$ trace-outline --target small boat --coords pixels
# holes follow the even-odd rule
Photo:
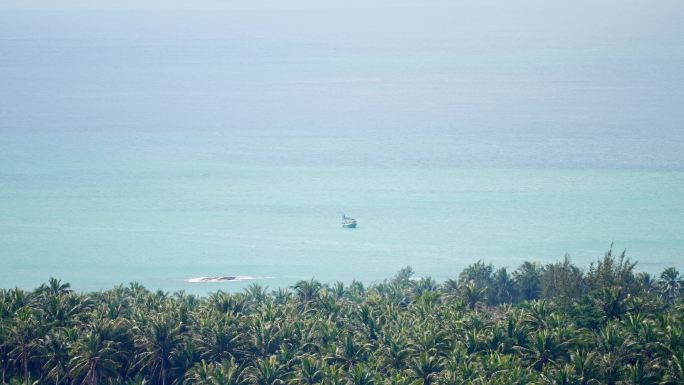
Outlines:
[[[343,218],[342,227],[345,228],[356,228],[357,226],[357,222],[354,218],[348,217],[347,216],[343,214],[342,220]]]

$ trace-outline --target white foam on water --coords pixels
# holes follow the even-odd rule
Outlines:
[[[186,282],[193,283],[205,283],[226,282],[233,282],[251,280],[257,279],[257,277],[245,276],[223,276],[219,277],[201,277],[189,278]]]

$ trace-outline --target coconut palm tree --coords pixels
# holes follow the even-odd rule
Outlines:
[[[598,353],[594,352],[588,352],[584,350],[577,350],[572,353],[571,352],[569,365],[572,369],[573,374],[579,383],[585,385],[596,385],[600,384],[601,373],[601,369],[598,363]]]
[[[459,296],[459,292],[460,284],[458,280],[449,278],[442,284],[442,289],[445,294],[444,296],[445,300],[450,301]]]
[[[461,285],[459,290],[463,299],[467,305],[471,309],[475,309],[476,306],[483,301],[486,300],[486,295],[489,289],[488,287],[480,287],[476,285],[474,281],[471,280]]]
[[[347,381],[346,374],[342,367],[334,364],[330,365],[327,364],[323,366],[323,379],[321,383],[324,385],[346,385]]]
[[[246,377],[250,384],[255,385],[281,385],[286,383],[285,378],[286,373],[283,366],[278,362],[276,356],[272,356],[266,359],[258,359],[254,364],[254,366],[248,368],[248,371]]]
[[[492,298],[494,303],[513,303],[517,297],[515,281],[513,279],[507,272],[506,268],[500,268],[492,275],[492,285],[493,289]]]
[[[198,320],[198,324],[192,339],[196,342],[202,358],[210,362],[218,362],[242,356],[241,345],[242,347],[243,337],[239,328],[238,319],[231,313],[225,313],[211,312]]]
[[[509,302],[510,296],[498,290],[512,280],[501,268],[488,276],[489,266],[481,263],[463,274],[464,280],[438,285],[431,279],[414,281],[403,276],[366,287],[357,281],[348,287],[324,285],[313,280],[300,282],[292,293],[286,290],[270,293],[255,284],[242,293],[215,292],[205,298],[184,293],[151,292],[136,284],[93,293],[73,293],[57,279],[34,290],[0,289],[0,358],[4,380],[13,385],[35,382],[59,385],[247,385],[414,385],[600,384],[681,384],[684,343],[684,304],[681,290],[676,290],[678,272],[668,271],[655,289],[641,284],[637,273],[633,285],[620,262],[604,261],[584,278],[584,271],[566,262],[537,271],[548,286],[545,300],[526,299],[495,306],[502,296]],[[481,286],[465,277],[483,278]],[[571,286],[568,276],[583,278]],[[516,290],[522,288],[515,270]],[[608,277],[605,285],[599,282],[601,276]],[[500,293],[488,299],[487,293]]]
[[[314,357],[309,355],[307,355],[300,358],[300,364],[295,373],[293,380],[295,383],[300,384],[313,385],[319,383],[323,379],[324,373],[323,363]]]
[[[121,353],[115,343],[110,340],[103,340],[99,334],[91,330],[87,332],[72,345],[71,352],[71,359],[69,365],[69,375],[73,380],[75,384],[84,385],[97,385],[109,379],[116,379],[119,375],[118,370],[121,366]]]
[[[597,303],[601,308],[607,319],[619,319],[627,310],[627,299],[626,294],[621,287],[611,287],[609,288],[603,288],[597,298]]]
[[[679,351],[677,352],[673,352],[671,356],[666,360],[665,373],[661,382],[660,383],[664,385],[684,384],[684,351]]]
[[[322,286],[321,283],[313,279],[308,281],[302,280],[296,283],[293,287],[294,290],[301,303],[307,304],[316,298]]]
[[[39,290],[43,291],[47,296],[54,297],[63,295],[71,292],[72,290],[70,289],[71,285],[68,283],[62,283],[62,281],[55,278],[51,277],[48,282],[48,283],[43,285]]]
[[[9,322],[10,313],[5,311],[6,302],[4,300],[4,292],[0,290],[0,313],[0,367],[1,375],[0,379],[2,384],[6,385],[7,373],[11,360],[10,352],[12,348],[11,338],[10,334],[11,330]]]
[[[249,355],[254,358],[266,358],[276,353],[283,338],[283,319],[279,317],[269,319],[267,314],[262,313],[251,318],[246,335],[248,346]]]
[[[663,271],[658,282],[662,294],[666,300],[672,303],[677,296],[681,294],[684,287],[684,280],[679,273],[674,267],[670,267]]]
[[[348,383],[351,385],[374,385],[376,381],[372,372],[372,371],[367,368],[366,365],[360,363],[353,366],[348,372]]]
[[[421,352],[418,358],[414,358],[409,365],[409,373],[416,378],[422,380],[422,385],[429,385],[437,378],[437,374],[444,368],[438,357],[430,356],[425,352]]]
[[[530,368],[537,370],[542,370],[546,364],[558,365],[558,359],[564,356],[568,347],[572,344],[573,340],[566,340],[560,341],[553,332],[545,329],[534,332],[529,344],[526,346],[517,347],[517,350],[521,352],[523,357],[527,362]]]
[[[407,362],[407,358],[411,355],[411,350],[404,335],[398,331],[386,334],[381,348],[377,351],[378,359],[387,371],[394,370],[400,370],[404,368]]]
[[[135,342],[138,352],[135,357],[136,362],[134,368],[144,369],[155,384],[167,385],[169,376],[176,368],[173,364],[174,357],[177,355],[183,343],[183,338],[181,332],[182,325],[163,314],[161,315],[152,317],[148,320],[146,325],[134,328]]]
[[[61,381],[65,381],[68,370],[68,366],[70,359],[68,342],[62,333],[57,330],[53,330],[45,337],[39,340],[41,357],[43,361],[42,369],[45,374],[46,379],[53,380],[55,385],[59,385]]]
[[[657,383],[653,372],[650,370],[649,365],[644,365],[641,360],[637,360],[634,364],[628,364],[625,369],[627,380],[629,384],[638,385],[653,385]]]
[[[241,385],[245,383],[244,371],[243,367],[237,364],[234,359],[227,361],[207,363],[204,359],[185,374],[185,384],[190,385]]]
[[[267,297],[267,289],[256,283],[254,283],[245,288],[245,293],[249,300],[258,303],[265,301]]]
[[[349,368],[359,362],[362,362],[367,357],[368,349],[368,345],[360,341],[357,343],[355,336],[352,332],[346,332],[344,335],[344,339],[336,348],[332,356],[327,357],[330,361],[341,363],[344,367]]]
[[[41,323],[39,320],[40,315],[38,310],[25,306],[17,310],[8,331],[11,341],[10,343],[13,348],[9,353],[10,360],[15,363],[19,367],[23,377],[25,385],[29,385],[31,374],[29,370],[29,366],[31,362],[38,354],[39,342],[41,335]]]

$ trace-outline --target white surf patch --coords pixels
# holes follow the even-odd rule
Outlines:
[[[219,277],[201,277],[191,278],[186,281],[192,283],[202,283],[223,282],[232,282],[252,280],[257,279],[257,277],[245,276],[223,276]]]

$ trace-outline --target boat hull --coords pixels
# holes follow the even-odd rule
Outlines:
[[[342,224],[342,227],[345,228],[356,228],[357,226],[357,224],[355,223],[346,223]]]

